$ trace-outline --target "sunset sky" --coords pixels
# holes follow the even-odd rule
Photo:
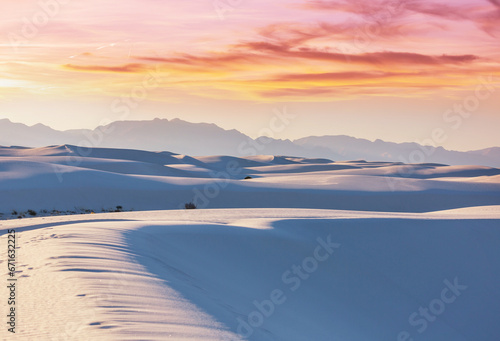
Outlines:
[[[155,0],[59,0],[0,0],[2,8],[0,15],[0,117],[28,124],[42,123],[57,129],[90,128],[115,120],[143,120],[156,118],[180,118],[188,121],[215,123],[226,129],[237,129],[253,137],[260,135],[277,111],[286,111],[295,116],[287,127],[275,132],[275,138],[298,138],[310,135],[344,135],[398,142],[420,142],[430,139],[437,128],[446,134],[436,143],[450,149],[466,150],[500,146],[500,0],[327,0],[323,1],[279,0],[191,0],[187,1]]]

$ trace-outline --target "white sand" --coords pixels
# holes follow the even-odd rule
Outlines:
[[[1,229],[16,228],[18,237],[18,328],[15,339],[26,340],[291,340],[397,340],[398,333],[405,330],[424,340],[492,340],[500,331],[497,321],[500,298],[498,291],[500,258],[500,207],[490,208],[486,218],[482,208],[465,210],[468,220],[456,219],[445,213],[416,214],[355,212],[327,210],[245,209],[114,213],[4,221]],[[421,335],[408,322],[408,316],[434,299],[439,299],[445,280],[454,281],[468,287]],[[290,290],[296,283],[283,283],[282,274],[315,254],[319,237],[326,241],[329,237],[340,246],[308,276],[295,291]],[[246,339],[238,335],[238,317],[248,321],[248,315],[256,309],[252,302],[268,300],[275,289],[282,291],[286,298]],[[6,289],[2,287],[2,297],[7,297]],[[321,249],[321,257],[329,255]],[[1,334],[8,337],[4,327]]]
[[[71,145],[31,149],[0,148],[0,211],[4,218],[16,217],[13,212],[63,210],[77,211],[86,209],[99,212],[121,206],[126,210],[159,210],[183,208],[185,203],[193,201],[201,208],[291,208],[336,209],[404,212],[424,212],[474,206],[500,205],[500,169],[476,166],[406,165],[382,162],[330,162],[326,160],[264,156],[245,158],[218,156],[193,158],[164,152],[158,153],[130,150],[95,148],[90,152]],[[251,180],[242,180],[249,175]]]
[[[64,210],[78,206],[97,210],[118,205],[149,211],[43,217],[0,221],[3,241],[8,229],[16,228],[17,243],[16,334],[9,334],[3,317],[0,339],[7,340],[329,340],[350,341],[396,340],[409,334],[414,340],[496,341],[500,332],[500,272],[500,187],[497,169],[471,166],[405,165],[382,163],[346,162],[341,163],[295,158],[254,157],[242,160],[223,157],[193,158],[162,153],[100,149],[70,165],[67,158],[75,155],[71,145],[33,150],[0,149],[0,202],[5,218],[12,218],[10,211],[53,209]],[[217,184],[220,193],[210,198],[207,209],[174,210],[193,198],[193,189],[203,190]],[[7,285],[6,242],[1,249],[3,315],[7,315]],[[228,160],[239,162],[242,168],[231,180],[214,179],[212,174],[225,172]],[[427,321],[418,311],[425,306],[432,315]],[[446,288],[457,280],[456,293]],[[240,180],[250,174],[252,180]]]

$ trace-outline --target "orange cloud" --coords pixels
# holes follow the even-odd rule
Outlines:
[[[284,97],[298,97],[319,96],[332,95],[340,93],[340,90],[329,87],[311,87],[309,88],[303,88],[299,89],[295,88],[282,88],[270,90],[263,91],[259,92],[259,95],[265,98]]]
[[[138,56],[133,58],[138,60],[169,64],[173,64],[191,66],[220,67],[236,66],[247,63],[263,62],[267,59],[262,56],[254,55],[238,51],[228,51],[230,52],[218,53],[214,53],[201,56],[197,56],[188,54],[182,54],[178,56],[166,57],[158,57]]]
[[[275,81],[282,82],[305,81],[345,81],[378,79],[382,79],[394,77],[403,77],[423,75],[420,73],[401,73],[379,72],[373,71],[375,72],[340,72],[318,73],[311,73],[289,74],[280,75],[275,77],[270,80]]]
[[[64,68],[76,71],[99,72],[103,72],[126,73],[139,73],[148,70],[147,65],[134,63],[132,64],[127,64],[119,66],[113,66],[91,65],[77,65],[69,64],[63,65]]]

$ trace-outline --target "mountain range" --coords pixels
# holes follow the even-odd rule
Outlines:
[[[71,144],[81,146],[83,151],[91,147],[106,147],[136,149],[152,151],[166,151],[195,156],[212,155],[247,156],[267,154],[272,155],[282,155],[313,158],[324,158],[336,161],[347,160],[384,161],[412,163],[437,163],[453,165],[477,165],[495,167],[500,167],[500,147],[495,147],[467,152],[447,150],[441,147],[424,146],[416,143],[396,143],[379,140],[371,141],[342,135],[328,136],[310,136],[295,140],[282,140],[265,137],[254,139],[236,130],[226,130],[214,124],[188,122],[178,119],[157,119],[146,121],[118,121],[92,129],[58,131],[42,124],[31,126],[2,119],[0,123],[0,145],[7,146],[43,147],[53,145]]]

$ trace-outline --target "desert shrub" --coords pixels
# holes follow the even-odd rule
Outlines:
[[[192,202],[187,203],[185,205],[185,209],[195,209],[198,207]]]
[[[253,179],[251,176],[246,176],[244,179],[244,180]]]
[[[29,215],[34,216],[38,215],[37,214],[37,212],[33,210],[30,209],[27,211]]]
[[[122,206],[116,206],[116,208],[115,212],[122,212],[123,208]]]

